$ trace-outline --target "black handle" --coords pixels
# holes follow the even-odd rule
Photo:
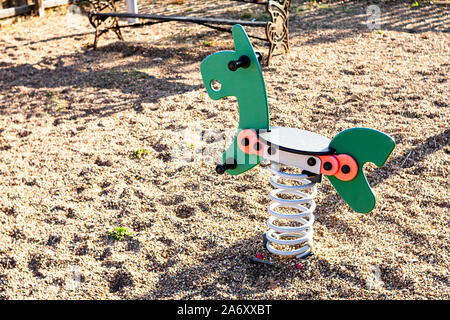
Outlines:
[[[231,60],[228,64],[228,66],[229,70],[234,71],[235,71],[239,68],[248,68],[250,65],[251,61],[249,57],[245,55],[243,55],[237,60]]]
[[[235,159],[230,159],[232,158],[228,159],[227,159],[226,163],[221,165],[217,165],[216,168],[216,172],[219,174],[224,174],[226,170],[230,169],[234,169],[237,167],[237,163]],[[233,163],[230,163],[231,162]]]

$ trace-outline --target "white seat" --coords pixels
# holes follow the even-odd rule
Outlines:
[[[322,155],[333,154],[335,150],[328,148],[331,140],[319,134],[295,128],[279,127],[271,127],[269,131],[259,130],[259,137],[261,141],[271,146],[277,147],[281,150],[288,152],[307,155]]]

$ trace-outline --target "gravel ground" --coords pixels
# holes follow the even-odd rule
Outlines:
[[[51,12],[43,19],[33,18],[1,26],[0,35],[0,298],[12,299],[449,299],[449,119],[449,7],[425,4],[418,8],[408,8],[408,3],[381,5],[381,30],[368,30],[367,25],[366,3],[303,6],[299,1],[293,1],[290,25],[291,52],[285,57],[277,55],[264,71],[269,98],[272,125],[297,127],[332,137],[344,129],[361,126],[378,129],[392,136],[398,145],[383,169],[367,164],[366,173],[379,201],[374,211],[367,215],[355,213],[343,202],[326,179],[319,186],[315,225],[315,255],[298,271],[295,259],[279,259],[264,251],[261,237],[266,228],[269,182],[267,169],[260,166],[240,176],[216,176],[213,161],[194,154],[194,161],[181,161],[178,152],[187,145],[182,136],[187,130],[223,131],[230,135],[237,126],[237,107],[234,98],[212,101],[202,86],[199,65],[203,58],[217,51],[231,49],[231,36],[196,25],[171,22],[137,29],[123,29],[125,41],[120,41],[111,33],[101,38],[97,52],[91,49],[94,34],[86,19],[65,15],[62,10]],[[234,4],[224,10],[222,15],[251,17],[262,14],[248,5]],[[178,10],[195,15],[191,0],[169,6],[154,0],[149,8]],[[248,260],[261,251],[281,268],[251,264]],[[119,241],[112,239],[108,232],[121,225],[134,234]],[[193,140],[186,149],[201,152],[206,142]],[[266,55],[265,43],[256,40],[255,46]],[[224,1],[211,1],[211,6],[219,6]],[[221,147],[212,155],[221,156]]]

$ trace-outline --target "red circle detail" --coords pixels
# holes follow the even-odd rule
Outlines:
[[[321,161],[321,166],[320,173],[326,175],[334,175],[338,172],[339,168],[339,162],[337,158],[333,155],[327,155],[325,156],[319,156],[319,157]],[[327,170],[324,168],[324,164],[327,162],[328,162],[332,165],[331,169]]]
[[[335,174],[336,178],[337,178],[343,181],[348,181],[353,180],[356,176],[358,172],[358,165],[355,159],[349,155],[345,154],[344,154],[335,155],[339,162],[339,169],[337,173]],[[344,165],[347,165],[350,169],[351,170],[347,173],[343,173],[341,169]]]
[[[237,141],[239,147],[241,151],[247,154],[254,154],[259,156],[263,156],[264,148],[264,144],[260,142],[254,129],[244,129],[238,134]],[[246,138],[247,138],[249,143],[247,146],[242,145],[242,141]],[[258,142],[261,146],[260,150],[255,150],[255,146]]]

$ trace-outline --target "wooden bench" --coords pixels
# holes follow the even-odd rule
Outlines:
[[[89,20],[91,24],[95,29],[94,49],[97,49],[99,37],[103,34],[109,31],[113,31],[121,41],[123,37],[120,29],[127,27],[141,27],[145,25],[151,25],[170,21],[187,22],[202,25],[217,30],[225,32],[231,32],[231,26],[238,24],[249,27],[260,27],[265,28],[266,39],[250,35],[250,37],[269,42],[269,49],[265,64],[269,64],[274,51],[279,48],[283,49],[287,53],[289,49],[288,30],[288,20],[290,0],[271,0],[263,2],[260,0],[228,0],[255,4],[260,5],[265,5],[267,11],[270,15],[271,21],[238,20],[215,18],[208,18],[193,16],[180,16],[166,15],[144,14],[124,12],[117,12],[116,6],[114,0],[90,0],[93,9],[89,14]],[[118,24],[120,18],[137,19],[147,20],[146,22],[123,25]]]

